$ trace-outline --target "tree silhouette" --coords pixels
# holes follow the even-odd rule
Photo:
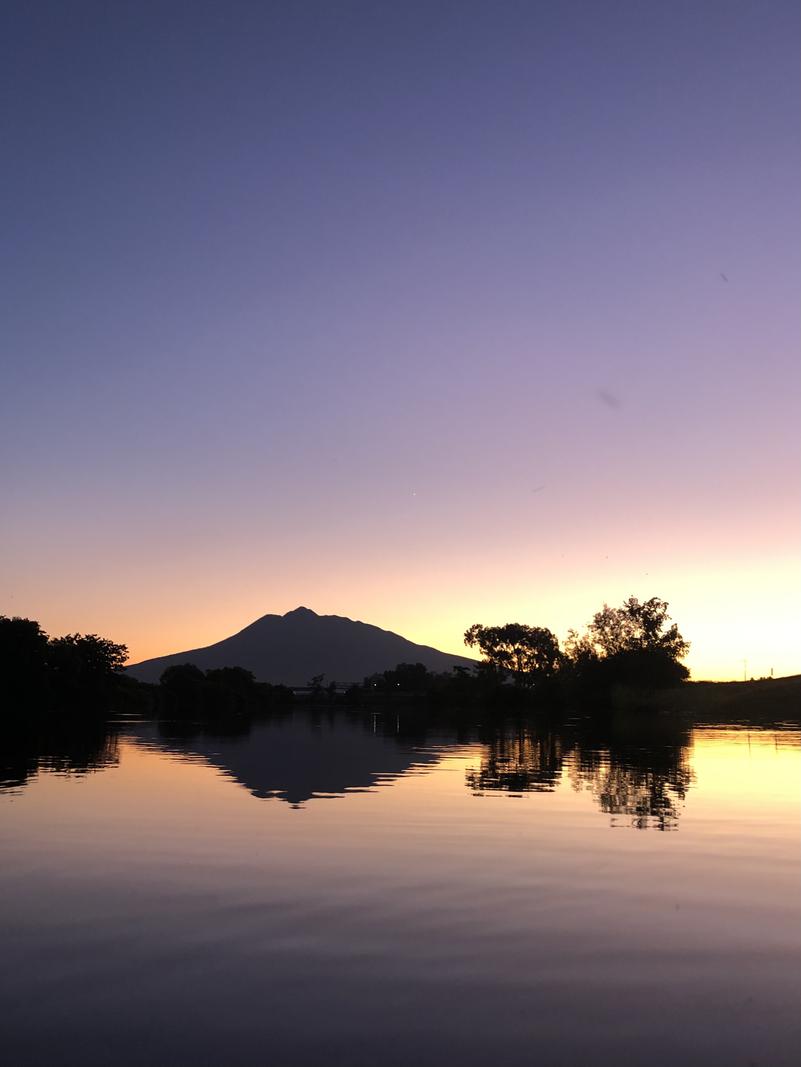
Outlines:
[[[44,697],[46,681],[48,638],[36,621],[18,617],[10,618],[0,615],[0,693],[3,697],[2,703],[11,713],[19,703],[39,703]]]
[[[206,685],[206,678],[203,672],[195,665],[187,663],[171,665],[164,670],[160,678],[160,692],[167,710],[171,713],[181,715],[201,715],[204,708],[204,697]]]
[[[113,691],[117,676],[123,671],[127,653],[127,647],[93,634],[81,635],[77,633],[49,640],[47,652],[47,663],[49,682],[54,703],[60,706],[82,705],[87,709],[106,702]]]
[[[51,640],[34,619],[0,617],[0,695],[11,714],[32,711],[56,711],[68,708],[95,711],[105,704],[106,711],[113,694],[119,693],[122,688],[121,674],[127,655],[126,647],[93,634],[85,635],[73,634]]]
[[[403,692],[422,692],[431,687],[436,676],[427,669],[424,664],[418,662],[414,664],[403,662],[396,665],[395,669],[382,672],[386,688],[399,690]]]
[[[227,713],[242,714],[246,712],[256,703],[257,685],[253,673],[241,667],[224,667],[205,671],[205,700],[207,710],[217,715]]]
[[[673,684],[688,677],[690,672],[679,661],[689,652],[689,644],[681,635],[676,624],[670,621],[667,602],[655,597],[643,603],[632,595],[618,608],[612,608],[605,604],[594,616],[584,636],[570,630],[566,644],[567,660],[578,675],[594,683],[626,682],[639,685],[660,686]]]
[[[313,676],[309,681],[308,686],[310,690],[310,695],[313,700],[321,700],[324,692],[324,684],[325,674],[321,673]]]
[[[50,640],[48,647],[48,664],[53,670],[70,669],[87,678],[106,678],[124,670],[124,665],[128,655],[127,647],[93,634],[81,635],[77,633]]]
[[[683,658],[689,650],[689,645],[682,637],[675,623],[669,625],[668,604],[655,596],[642,604],[634,597],[629,597],[620,608],[614,609],[605,604],[602,610],[595,615],[588,629],[591,640],[604,656],[610,656],[623,652],[647,650],[664,652],[673,659]]]
[[[478,647],[486,662],[495,669],[511,674],[517,685],[532,686],[552,676],[558,668],[561,656],[558,641],[554,634],[546,628],[530,626],[518,623],[510,623],[502,626],[488,627],[476,623],[465,632],[464,641],[468,647]]]

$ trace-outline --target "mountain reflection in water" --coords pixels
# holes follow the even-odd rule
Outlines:
[[[431,768],[457,746],[470,745],[480,758],[465,768],[465,785],[475,796],[553,792],[564,779],[577,792],[587,791],[615,825],[676,830],[685,798],[694,778],[689,759],[692,732],[686,724],[659,720],[619,727],[595,723],[549,724],[530,721],[479,726],[453,726],[417,717],[300,710],[255,721],[245,719],[222,722],[123,722],[74,724],[69,728],[29,729],[6,737],[0,759],[0,790],[18,790],[39,771],[72,776],[98,771],[117,764],[119,732],[136,744],[168,753],[181,760],[208,764],[261,800],[280,799],[299,809],[311,801],[384,788],[404,776]]]
[[[279,715],[244,726],[239,734],[223,733],[213,724],[191,726],[165,722],[157,728],[137,734],[141,743],[157,747],[187,759],[200,759],[215,767],[260,800],[278,798],[297,808],[314,799],[330,798],[358,791],[367,791],[389,784],[399,777],[423,768],[439,759],[437,747],[410,746],[393,725],[391,731],[380,717],[318,714],[313,712]]]
[[[31,729],[0,737],[0,993],[4,1061],[17,1067],[142,1067],[146,1064],[307,1067],[311,1064],[399,1067],[566,1064],[728,1067],[749,1062],[794,1067],[798,1049],[799,859],[801,738],[797,727],[683,726],[663,720],[630,723],[449,723],[407,715],[327,714],[300,709],[270,719],[212,724],[125,721],[71,730]],[[628,828],[673,829],[676,833],[630,833]]]

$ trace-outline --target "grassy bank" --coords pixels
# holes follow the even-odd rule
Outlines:
[[[615,704],[621,711],[646,706],[666,715],[677,715],[700,723],[743,722],[801,722],[801,675],[783,678],[741,682],[685,682],[681,686],[645,696],[629,690],[621,690],[615,694]]]

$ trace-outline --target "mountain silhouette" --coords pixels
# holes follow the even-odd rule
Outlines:
[[[393,668],[400,662],[421,663],[433,672],[448,672],[455,666],[472,666],[475,661],[462,656],[447,654],[428,646],[416,644],[396,634],[365,623],[338,616],[321,616],[304,606],[282,615],[265,615],[234,635],[209,646],[158,657],[127,666],[128,673],[142,682],[157,682],[165,669],[171,665],[190,663],[203,670],[237,665],[251,671],[259,681],[298,686],[305,685],[313,676],[323,674],[327,682],[335,681],[341,684],[360,682],[367,676]]]

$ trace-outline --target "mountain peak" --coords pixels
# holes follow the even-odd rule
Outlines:
[[[128,666],[131,677],[156,682],[167,666],[190,663],[204,670],[236,665],[252,672],[258,681],[302,687],[309,678],[322,674],[328,679],[347,684],[359,682],[369,675],[394,668],[398,663],[423,663],[430,671],[449,672],[454,665],[471,666],[474,661],[411,642],[399,635],[369,624],[334,615],[321,616],[303,605],[283,615],[265,615],[235,634],[209,646],[172,654]]]

